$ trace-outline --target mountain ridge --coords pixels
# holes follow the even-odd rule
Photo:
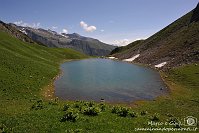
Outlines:
[[[198,18],[199,14],[198,9],[199,11],[199,7],[197,4],[197,7],[193,10],[188,13],[167,26],[161,30],[145,40],[138,45],[133,45],[126,51],[125,51],[114,53],[110,56],[114,56],[117,58],[121,59],[121,60],[130,58],[139,54],[140,54],[139,57],[134,60],[134,62],[138,63],[147,64],[154,67],[156,65],[166,62],[166,65],[158,69],[166,70],[172,67],[177,67],[186,64],[194,63],[199,61],[199,25]]]
[[[25,34],[20,31],[14,27],[9,24],[7,24],[0,20],[0,30],[3,31],[4,31],[17,38],[24,42],[33,43],[35,42]]]
[[[18,26],[14,24],[10,23],[10,25],[16,28],[25,34],[34,41],[38,43],[39,44],[49,47],[64,48],[71,48],[78,51],[88,55],[95,56],[104,56],[110,54],[110,53],[115,47],[115,46],[104,43],[98,40],[93,38],[87,37],[82,36],[76,33],[68,34],[62,33],[60,34],[55,31],[43,29],[42,28],[34,29],[36,28]]]

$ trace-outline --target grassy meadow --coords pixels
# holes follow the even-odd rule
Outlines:
[[[166,73],[160,72],[163,78],[170,89],[170,94],[156,99],[152,101],[142,101],[136,102],[130,106],[126,105],[113,105],[101,103],[97,103],[90,101],[62,101],[56,98],[49,100],[44,98],[42,94],[44,87],[51,83],[53,79],[59,72],[59,65],[63,60],[88,58],[88,57],[80,53],[70,49],[47,48],[36,44],[28,44],[17,39],[4,32],[0,32],[0,132],[19,132],[23,133],[27,132],[34,133],[40,132],[65,133],[82,133],[121,133],[144,132],[161,132],[159,131],[136,131],[137,128],[164,127],[164,125],[151,125],[147,122],[154,122],[158,123],[165,122],[172,122],[176,123],[165,127],[174,127],[178,129],[185,126],[178,125],[179,121],[183,121],[186,116],[193,116],[199,118],[199,66],[195,64],[185,66],[173,69]],[[180,133],[181,131],[176,131]]]

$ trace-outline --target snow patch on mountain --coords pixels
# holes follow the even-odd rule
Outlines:
[[[127,59],[123,59],[123,61],[125,61],[130,62],[134,60],[140,56],[140,54],[138,54],[132,57]]]
[[[157,68],[160,68],[167,64],[167,62],[163,62],[154,66]]]
[[[23,27],[22,29],[20,29],[21,32],[27,35],[27,33]]]

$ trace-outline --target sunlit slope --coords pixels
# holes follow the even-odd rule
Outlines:
[[[47,48],[34,43],[28,44],[30,43],[23,42],[15,38],[4,32],[0,31],[0,99],[15,99],[33,97],[39,92],[38,90],[49,82],[59,71],[58,66],[61,61],[65,59],[76,59],[85,58],[85,55],[70,49]]]

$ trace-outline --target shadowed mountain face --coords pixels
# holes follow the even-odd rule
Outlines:
[[[115,47],[116,46],[109,45],[99,41],[99,40],[82,36],[76,33],[71,34],[67,34],[63,33],[59,34],[57,32],[49,30],[41,29],[33,29],[35,28],[17,26],[13,24],[10,24],[14,27],[15,27],[32,39],[34,41],[40,44],[48,47],[67,48],[71,48],[75,50],[79,51],[88,55],[97,56],[104,56],[110,54],[110,53]]]
[[[199,16],[199,5],[197,5],[197,7],[193,10],[169,25],[160,31],[153,35],[147,39],[138,43],[139,42],[134,42],[124,48],[122,48],[117,52],[112,51],[112,56],[114,56],[120,59],[123,59],[130,58],[138,54],[140,54],[140,56],[134,60],[136,62],[151,65],[153,66],[159,64],[163,62],[167,62],[167,64],[163,67],[160,69],[166,70],[167,68],[180,66],[184,64],[194,63],[199,61],[199,20],[198,22]]]
[[[191,21],[189,22],[195,22],[193,21],[198,22],[199,20],[199,3],[198,3],[196,8],[193,10],[193,14],[191,18]]]

